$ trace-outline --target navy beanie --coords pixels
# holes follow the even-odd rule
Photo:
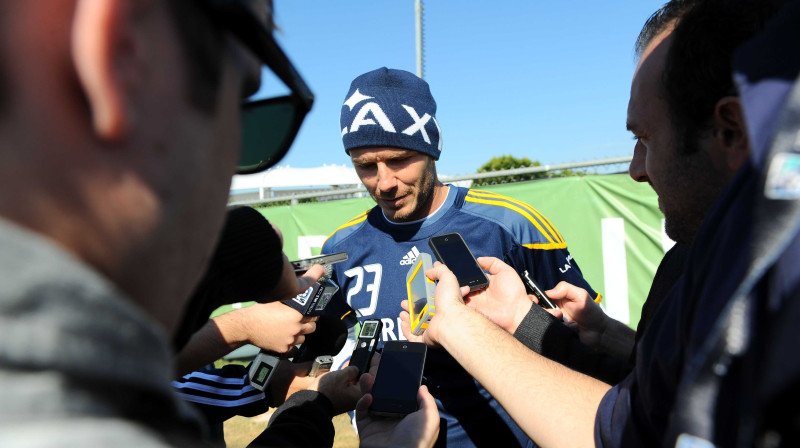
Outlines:
[[[341,110],[340,123],[345,151],[349,154],[350,149],[368,146],[394,147],[414,150],[431,156],[437,161],[442,150],[441,130],[435,117],[436,105],[427,82],[409,72],[384,67],[364,74],[353,80]]]

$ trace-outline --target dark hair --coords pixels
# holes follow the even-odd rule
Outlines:
[[[647,47],[654,38],[663,32],[671,25],[679,19],[695,4],[697,0],[672,0],[665,4],[650,16],[643,27],[638,36],[635,45],[635,54],[639,59]]]
[[[224,52],[223,30],[213,22],[210,16],[196,4],[197,0],[168,0],[168,6],[175,22],[189,69],[187,73],[188,89],[186,93],[190,102],[199,109],[210,113],[216,110],[217,96],[220,87],[222,74],[222,59]]]
[[[707,127],[718,100],[726,96],[738,96],[732,76],[732,59],[734,51],[745,41],[762,29],[766,22],[787,0],[708,0],[680,1],[676,0],[667,4],[678,11],[676,18],[677,23],[672,34],[672,43],[666,59],[664,72],[662,76],[662,85],[680,147],[679,151],[686,154],[697,152],[699,136]]]

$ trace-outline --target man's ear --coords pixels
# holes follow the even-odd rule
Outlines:
[[[750,155],[750,144],[743,109],[739,97],[728,96],[720,99],[715,106],[714,117],[714,136],[722,150],[722,161],[727,169],[734,173],[740,168]]]
[[[133,124],[133,106],[130,102],[134,96],[129,90],[132,80],[136,79],[135,69],[136,49],[131,31],[133,7],[128,0],[77,0],[76,5],[71,38],[72,52],[78,79],[89,104],[92,117],[92,124],[96,135],[103,140],[116,141],[123,139]]]

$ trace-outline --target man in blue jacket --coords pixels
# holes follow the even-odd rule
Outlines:
[[[521,276],[525,270],[546,289],[564,281],[581,285],[596,299],[600,298],[585,281],[562,236],[548,219],[528,204],[493,193],[443,184],[437,177],[436,163],[442,150],[442,129],[436,116],[436,104],[425,81],[406,71],[381,68],[361,75],[353,80],[342,107],[340,121],[345,150],[350,156],[357,173],[377,205],[339,227],[324,244],[322,253],[347,252],[348,260],[334,265],[334,279],[341,289],[340,297],[359,312],[360,318],[381,318],[384,324],[381,342],[403,338],[397,317],[401,310],[400,302],[406,298],[405,280],[407,272],[421,252],[431,253],[427,239],[438,234],[459,232],[476,256],[494,256],[506,260]],[[440,433],[440,442],[456,446],[524,446],[531,443],[499,404],[444,351],[435,350],[428,353],[424,381],[435,398],[444,421]],[[528,300],[514,308],[503,309],[496,318],[503,322],[507,331],[514,334],[519,322],[504,317],[529,313],[533,301]]]

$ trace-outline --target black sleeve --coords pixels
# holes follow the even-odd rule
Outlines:
[[[236,207],[229,210],[221,236],[206,272],[195,289],[185,310],[180,326],[173,339],[173,347],[177,352],[187,343],[192,334],[198,330],[208,319],[211,313],[220,306],[235,302],[263,299],[276,285],[280,278],[283,268],[283,252],[280,239],[266,218],[256,210],[250,207]]]
[[[329,447],[333,446],[335,431],[332,421],[334,411],[333,406],[327,397],[316,391],[305,390],[294,393],[275,412],[271,418],[267,429],[252,442],[248,447],[282,447],[286,446],[299,447]]]
[[[561,322],[538,305],[534,303],[529,312],[519,325],[513,336],[533,351],[573,369],[611,385],[616,384],[624,379],[633,368],[626,360],[622,360],[602,352],[594,350],[581,342],[576,332],[568,328]]]

